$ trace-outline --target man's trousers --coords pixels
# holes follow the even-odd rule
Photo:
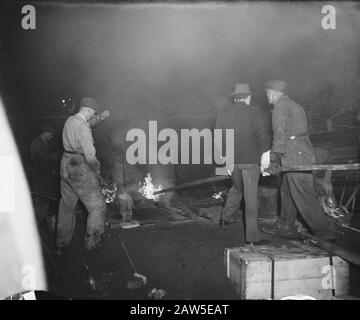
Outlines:
[[[61,198],[57,222],[57,236],[56,243],[58,248],[67,247],[71,242],[75,228],[76,216],[75,210],[79,199],[85,206],[88,212],[85,240],[85,248],[89,250],[95,247],[100,241],[105,229],[105,222],[106,204],[105,199],[102,193],[99,179],[96,173],[91,169],[82,155],[74,155],[64,154],[61,163],[60,173],[61,175]]]
[[[253,242],[260,241],[261,237],[258,231],[258,184],[260,171],[258,165],[254,165],[254,167],[250,169],[240,169],[239,165],[234,165],[234,169],[232,173],[232,177],[233,185],[229,191],[225,205],[222,212],[222,220],[230,222],[235,222],[237,212],[239,211],[242,198],[244,195],[245,207],[245,238],[247,242]]]
[[[285,231],[294,232],[295,230],[295,222],[298,211],[312,232],[324,238],[331,239],[335,237],[330,230],[330,223],[328,218],[324,213],[319,201],[316,197],[313,181],[313,177],[311,173],[285,173],[282,179],[281,190],[281,211],[279,223],[281,228]]]

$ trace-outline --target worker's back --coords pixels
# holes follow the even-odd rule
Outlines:
[[[81,136],[84,135],[85,131],[89,131],[91,130],[86,122],[78,115],[70,116],[66,121],[64,126],[62,135],[63,139],[63,144],[64,150],[69,151],[73,151],[83,153],[83,149],[81,145]],[[89,134],[86,135],[89,136]]]
[[[243,103],[239,103],[227,107],[219,116],[216,124],[216,128],[227,129],[234,129],[234,162],[238,164],[256,164],[260,162],[260,155],[269,146],[270,138],[266,131],[260,110],[255,106],[248,106]],[[223,147],[225,143],[223,140]]]
[[[274,151],[283,154],[283,165],[310,165],[316,163],[313,147],[308,134],[308,123],[305,110],[297,103],[285,95],[282,95],[279,99],[274,108],[272,120],[274,133],[273,146]]]

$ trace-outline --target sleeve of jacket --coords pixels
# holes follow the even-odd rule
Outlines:
[[[286,129],[286,124],[288,116],[288,109],[286,105],[282,103],[277,105],[276,106],[273,111],[272,119],[273,133],[273,140],[272,151],[278,153],[283,154],[286,150],[287,138],[288,140]]]
[[[83,151],[86,160],[92,169],[93,168],[98,174],[100,171],[100,163],[98,160],[96,156],[96,152],[92,135],[90,128],[84,127],[83,127],[80,134],[79,141]]]
[[[254,106],[253,109],[254,113],[253,114],[252,123],[254,131],[255,131],[256,137],[261,153],[265,152],[269,150],[271,146],[271,140],[270,136],[267,131],[263,117],[259,108],[260,107]]]

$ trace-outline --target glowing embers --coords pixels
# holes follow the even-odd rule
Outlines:
[[[218,191],[220,192],[215,192],[212,196],[213,199],[220,200],[225,200],[227,196],[227,192],[225,191]]]

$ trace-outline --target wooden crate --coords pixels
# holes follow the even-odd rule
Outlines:
[[[225,256],[227,271],[227,276],[233,284],[241,299],[271,299],[271,259],[264,255],[255,253],[246,248],[229,248],[225,250]]]
[[[329,299],[335,295],[341,295],[348,294],[349,288],[349,267],[348,263],[339,257],[329,257],[326,251],[312,246],[306,246],[299,242],[293,242],[281,247],[263,246],[247,246],[236,248],[229,248],[225,249],[225,261],[227,272],[227,276],[233,284],[241,299],[281,299],[289,296],[304,295],[323,300]]]

